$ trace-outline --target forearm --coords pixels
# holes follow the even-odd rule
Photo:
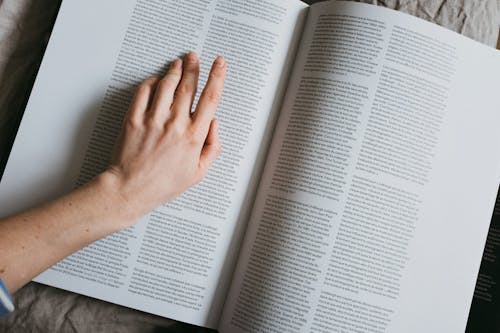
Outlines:
[[[0,276],[8,288],[10,292],[14,292],[27,283],[34,277],[72,253],[97,240],[134,223],[138,216],[131,214],[124,199],[117,194],[112,178],[104,174],[85,186],[55,201],[20,214],[0,220]]]

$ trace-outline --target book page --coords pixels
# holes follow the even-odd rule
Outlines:
[[[342,2],[328,2],[311,6],[297,59],[271,148],[220,327],[220,332],[464,332],[499,180],[500,158],[498,151],[500,118],[497,89],[500,85],[500,55],[494,50],[442,28],[401,13],[373,6]]]
[[[7,215],[64,193],[86,182],[108,166],[114,143],[136,86],[146,77],[163,73],[169,62],[191,50],[197,51],[202,61],[199,92],[206,79],[211,63],[217,55],[226,56],[228,71],[223,100],[215,116],[219,119],[223,152],[203,182],[187,192],[174,202],[159,208],[133,227],[97,242],[61,262],[38,277],[36,281],[185,322],[212,327],[217,323],[248,214],[279,108],[305,15],[306,5],[298,1],[252,1],[206,0],[186,1],[146,0],[82,1],[66,0],[63,4],[0,187],[0,215]]]

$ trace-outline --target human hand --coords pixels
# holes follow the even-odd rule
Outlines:
[[[112,163],[108,170],[102,175],[124,202],[124,207],[133,218],[139,218],[158,206],[174,199],[187,189],[202,180],[209,168],[219,155],[221,148],[218,131],[218,123],[213,118],[221,97],[226,73],[226,63],[222,57],[218,57],[213,64],[207,83],[201,95],[195,111],[191,114],[192,105],[195,97],[199,73],[199,61],[195,53],[191,52],[185,56],[184,61],[178,59],[172,63],[164,78],[149,78],[140,85],[125,120]]]
[[[158,206],[176,197],[182,192],[202,179],[220,152],[220,145],[217,124],[213,117],[221,97],[226,71],[224,58],[218,57],[213,66],[206,86],[200,98],[195,112],[190,114],[196,91],[199,69],[199,63],[195,53],[189,53],[183,61],[175,61],[164,78],[152,78],[145,81],[138,89],[125,121],[113,161],[109,169],[87,184],[58,199],[22,213],[0,220],[0,275],[10,291],[14,292],[33,278],[65,257],[94,241],[131,225],[139,218]]]

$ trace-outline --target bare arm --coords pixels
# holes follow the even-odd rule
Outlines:
[[[52,202],[17,215],[0,220],[0,276],[10,291],[15,292],[34,277],[67,256],[96,240],[134,224],[139,218],[158,206],[175,198],[188,188],[201,180],[220,152],[220,145],[217,124],[213,117],[221,97],[226,71],[224,58],[217,58],[195,112],[191,114],[192,104],[196,91],[199,69],[199,61],[194,53],[189,53],[184,60],[174,61],[164,78],[149,78],[138,89],[124,123],[122,134],[118,142],[112,166],[88,184]]]

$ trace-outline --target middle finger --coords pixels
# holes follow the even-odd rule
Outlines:
[[[175,98],[172,109],[175,118],[175,116],[189,117],[194,99],[196,94],[199,74],[199,60],[197,56],[194,52],[190,52],[184,57],[183,68],[183,73],[181,81],[177,89]]]

